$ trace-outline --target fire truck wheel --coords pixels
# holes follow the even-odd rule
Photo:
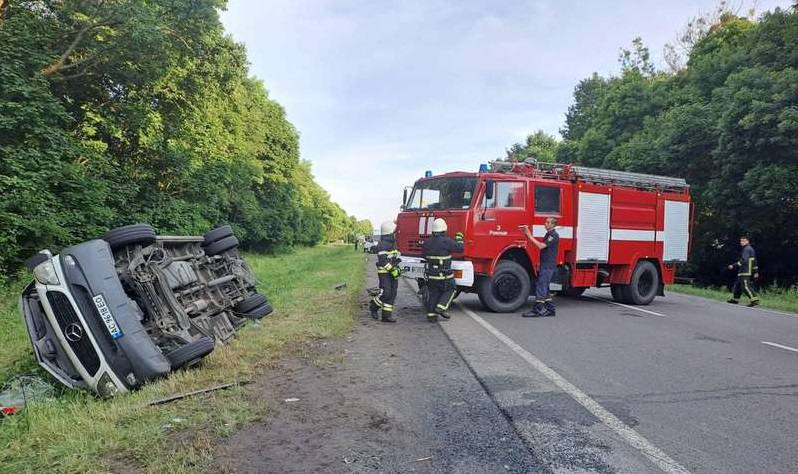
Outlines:
[[[531,281],[528,273],[520,264],[509,260],[503,260],[496,267],[494,274],[491,278],[483,278],[479,280],[478,291],[479,298],[483,305],[493,312],[506,313],[515,311],[527,301],[531,290]]]
[[[656,295],[657,289],[659,285],[659,279],[656,266],[651,261],[640,261],[637,265],[633,273],[630,283],[625,292],[628,297],[629,302],[636,305],[647,305],[651,303]]]

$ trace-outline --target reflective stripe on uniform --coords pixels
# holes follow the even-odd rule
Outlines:
[[[449,255],[450,256],[429,256],[425,257],[426,259],[445,260],[447,260],[453,258]]]
[[[448,275],[440,275],[434,276],[436,275],[431,275],[427,276],[428,279],[435,280],[445,280],[454,278],[454,274],[450,274]]]

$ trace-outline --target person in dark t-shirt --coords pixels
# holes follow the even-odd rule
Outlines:
[[[559,236],[556,231],[557,219],[553,217],[548,217],[545,223],[546,233],[541,242],[534,238],[531,233],[528,226],[522,226],[522,229],[528,241],[535,245],[540,251],[540,263],[536,281],[535,300],[532,310],[523,314],[524,317],[548,316],[556,316],[555,307],[549,292],[549,285],[556,270],[558,252]]]

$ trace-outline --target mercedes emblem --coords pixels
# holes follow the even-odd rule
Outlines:
[[[71,342],[78,342],[82,338],[83,334],[83,330],[81,326],[75,323],[71,323],[65,327],[64,334],[66,339]]]

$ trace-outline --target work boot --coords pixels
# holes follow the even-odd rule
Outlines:
[[[738,300],[731,298],[726,301],[726,302],[732,304],[738,304]]]
[[[450,318],[450,316],[444,311],[442,311],[437,313],[439,316],[445,320],[449,320]]]
[[[538,317],[542,315],[542,309],[543,309],[541,304],[536,302],[533,306],[531,310],[522,314],[523,317]]]
[[[378,309],[373,307],[371,307],[370,310],[370,314],[372,319],[377,320],[379,319]]]
[[[438,318],[438,315],[435,313],[428,313],[427,316],[427,320],[430,322],[436,322]]]
[[[758,300],[753,300],[746,306],[750,307],[754,307],[760,304]]]
[[[384,322],[395,323],[396,321],[391,312],[385,313],[387,312],[383,312],[382,317],[382,322]]]

